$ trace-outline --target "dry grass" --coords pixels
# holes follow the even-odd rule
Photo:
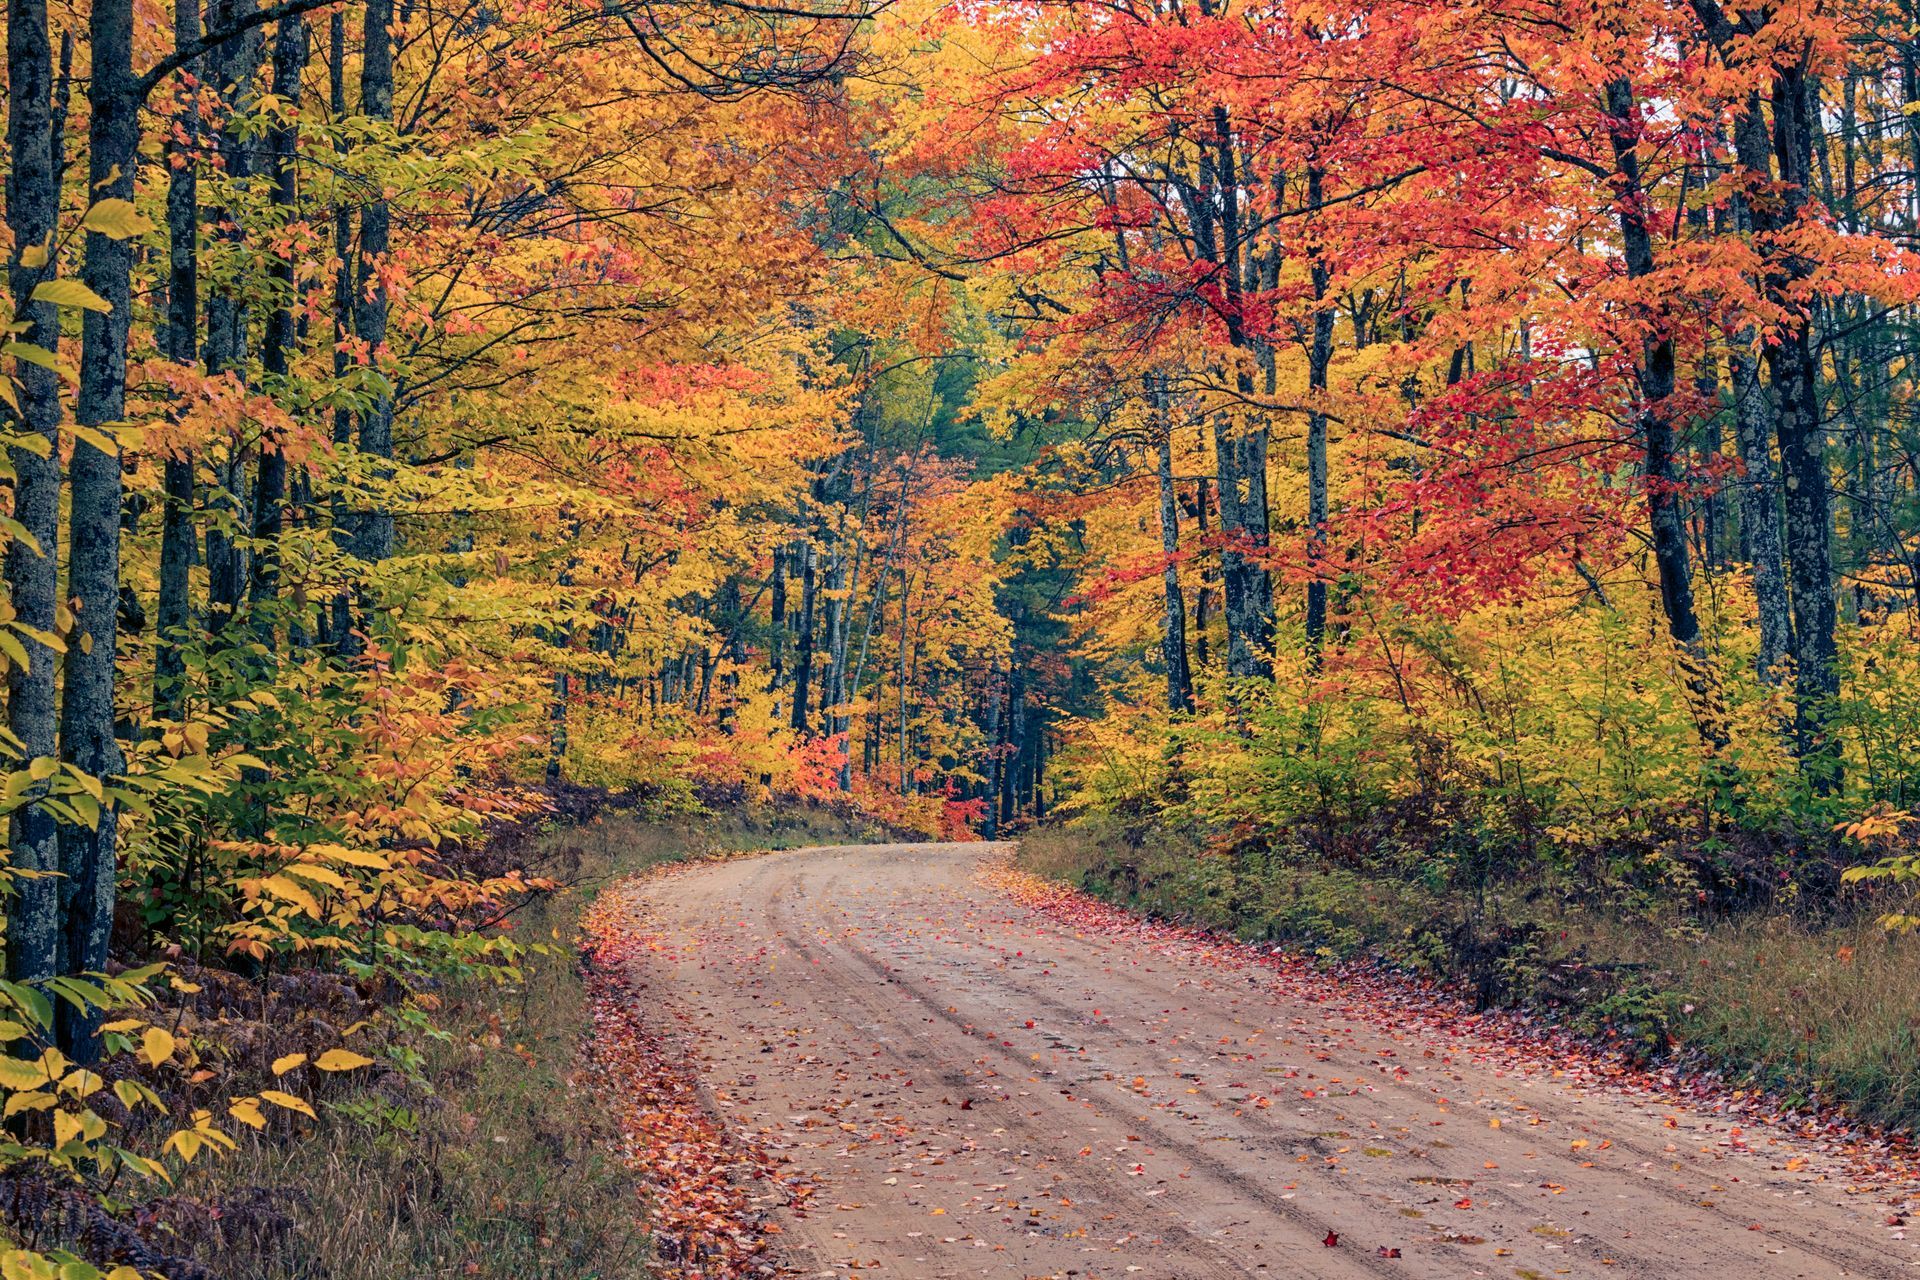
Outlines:
[[[434,1029],[413,1030],[403,1042],[420,1056],[417,1087],[362,1095],[330,1108],[301,1140],[258,1139],[227,1159],[201,1165],[180,1189],[187,1197],[234,1206],[215,1221],[187,1213],[179,1221],[183,1243],[217,1275],[248,1280],[395,1280],[471,1276],[494,1280],[606,1280],[647,1275],[648,1244],[634,1187],[614,1151],[618,1135],[580,1067],[579,1050],[588,1022],[585,993],[568,947],[535,961],[518,987],[462,986],[443,991]],[[572,938],[583,905],[606,883],[658,863],[704,852],[865,838],[842,821],[801,811],[787,814],[741,813],[695,824],[657,824],[610,816],[541,839],[544,872],[562,876],[574,887],[525,909],[515,931],[524,938]]]
[[[1888,933],[1871,920],[1811,927],[1786,918],[1750,918],[1685,933],[1670,931],[1623,938],[1617,948],[1624,958],[1644,959],[1669,997],[1672,1033],[1681,1042],[1784,1093],[1840,1102],[1863,1117],[1908,1130],[1920,1123],[1920,981],[1920,938]]]

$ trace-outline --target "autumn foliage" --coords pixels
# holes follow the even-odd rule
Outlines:
[[[1831,902],[1841,880],[1912,874],[1920,516],[1912,361],[1920,98],[1907,19],[1857,0],[1786,5],[1322,3],[699,5],[288,3],[15,0],[9,9],[6,603],[0,609],[7,701],[6,1097],[22,1140],[7,1159],[92,1185],[119,1166],[146,1178],[306,1100],[266,1087],[172,1117],[138,1152],[113,1135],[199,1052],[164,1029],[171,960],[243,976],[323,971],[408,998],[439,976],[513,970],[512,907],[540,881],[477,853],[503,824],[539,822],[556,784],[595,786],[664,814],[756,801],[839,807],[932,839],[1004,834],[1064,812],[1193,832],[1219,854],[1393,861],[1395,874],[1578,881],[1730,909],[1788,895]]]

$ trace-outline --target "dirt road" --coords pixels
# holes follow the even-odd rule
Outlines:
[[[1627,1278],[1913,1276],[1920,1260],[1882,1196],[1852,1188],[1835,1158],[1798,1139],[1626,1090],[1583,1086],[1551,1070],[1525,1070],[1471,1039],[1289,982],[1281,969],[1231,961],[1235,949],[1090,928],[1023,905],[982,877],[993,845],[820,848],[713,865],[632,886],[655,936],[635,978],[637,998],[677,1010],[714,1107],[818,1187],[806,1212],[783,1219],[784,1261],[796,1275],[883,1277],[1623,1277]]]

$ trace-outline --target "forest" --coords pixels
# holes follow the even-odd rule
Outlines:
[[[433,1080],[416,1044],[462,1038],[448,995],[572,964],[567,922],[523,927],[583,876],[551,858],[555,835],[609,821],[685,825],[769,812],[896,840],[1021,840],[1025,866],[1130,909],[1462,984],[1477,1005],[1533,1007],[1636,1059],[1679,1052],[1898,1130],[1920,1119],[1908,945],[1920,844],[1920,10],[1906,0],[1107,0],[7,0],[4,378],[4,980],[0,982],[0,1276],[212,1277],[204,1168],[366,1119],[368,1081]],[[493,1018],[494,1047],[533,1039]]]

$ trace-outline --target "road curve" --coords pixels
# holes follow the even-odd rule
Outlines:
[[[1017,903],[980,874],[999,846],[942,844],[818,848],[713,864],[625,886],[654,936],[632,976],[637,1000],[675,1011],[714,1108],[817,1188],[806,1211],[780,1221],[790,1274],[826,1277],[1386,1277],[1805,1278],[1915,1276],[1917,1256],[1879,1198],[1851,1187],[1829,1156],[1794,1139],[1624,1092],[1577,1087],[1549,1071],[1518,1072],[1430,1028],[1357,1018],[1352,1008],[1292,991],[1282,971],[1212,962],[1204,949],[1085,929]]]

